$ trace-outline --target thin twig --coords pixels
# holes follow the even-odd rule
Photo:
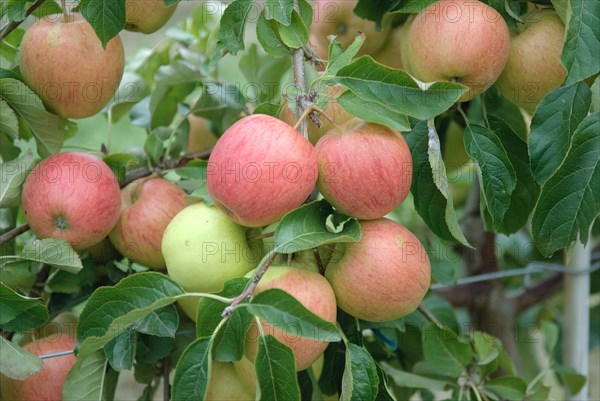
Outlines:
[[[439,321],[426,307],[421,304],[421,305],[418,306],[418,311],[428,320],[433,323],[441,329],[443,326]]]
[[[325,268],[319,253],[318,248],[314,247],[313,250],[314,255],[317,265],[319,272],[323,276],[325,272]]]
[[[162,373],[163,379],[163,400],[165,401],[169,401],[170,399],[171,390],[170,377],[170,359],[168,356],[163,359]]]
[[[4,40],[10,33],[16,29],[19,25],[25,21],[25,18],[21,21],[11,21],[1,29],[0,34],[0,41]],[[28,8],[25,14],[25,17],[28,17],[47,0],[37,0],[32,6]]]
[[[30,297],[39,297],[43,291],[43,287],[45,284],[49,276],[51,267],[49,264],[44,264],[41,269],[37,274],[33,285],[28,295]],[[42,290],[37,289],[41,284]]]
[[[0,236],[0,245],[1,245],[15,238],[19,235],[29,230],[30,228],[28,224],[23,224],[23,225],[15,227],[15,228],[1,235]]]

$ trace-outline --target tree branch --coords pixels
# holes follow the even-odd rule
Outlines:
[[[562,273],[555,273],[537,282],[532,286],[528,288],[514,299],[515,307],[515,311],[517,315],[523,312],[530,307],[551,297],[562,289],[564,282]]]
[[[5,25],[0,32],[0,41],[4,40],[9,34],[17,28],[20,24],[24,22],[26,18],[21,21],[12,21]],[[27,17],[30,15],[47,0],[38,0],[28,8],[24,16]]]
[[[19,235],[29,230],[30,228],[28,224],[23,224],[23,225],[15,227],[15,228],[1,235],[0,236],[0,245],[1,245],[15,238]]]

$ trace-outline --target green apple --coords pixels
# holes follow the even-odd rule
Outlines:
[[[178,2],[168,7],[165,6],[164,0],[126,0],[126,20],[125,29],[136,32],[147,34],[153,33],[165,25],[177,8]]]
[[[512,38],[509,58],[503,71],[496,83],[503,96],[532,115],[537,105],[544,96],[563,82],[567,72],[561,62],[561,57],[565,32],[565,26],[556,12],[550,9],[538,9],[524,16],[523,23],[518,25],[519,34]]]
[[[225,282],[232,278],[241,277],[249,271],[256,267],[262,256],[262,241],[249,239],[250,235],[256,235],[253,230],[243,227],[235,223],[216,207],[200,202],[190,205],[182,210],[173,218],[164,231],[161,248],[169,276],[183,287],[187,292],[200,292],[215,293],[222,290]],[[181,307],[194,321],[196,317],[193,313],[198,302],[198,298],[192,301],[184,301],[186,305]]]
[[[232,363],[217,362],[213,360],[212,363],[209,383],[204,401],[254,401],[255,397],[249,391],[237,375]]]
[[[190,153],[197,152],[215,145],[218,138],[212,131],[209,125],[209,121],[202,117],[200,117],[192,114],[187,117],[190,125],[188,137],[188,141],[187,152]]]

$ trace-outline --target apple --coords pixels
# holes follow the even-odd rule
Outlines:
[[[255,397],[246,387],[237,375],[232,363],[226,363],[213,360],[212,362],[209,383],[204,401],[254,401]]]
[[[28,377],[23,380],[16,380],[10,379],[3,375],[0,375],[0,389],[3,400],[20,401],[55,400],[62,400],[62,391],[65,380],[69,371],[75,363],[76,359],[75,355],[70,354],[68,355],[44,359],[42,368],[36,375]],[[63,334],[46,337],[25,346],[24,349],[38,356],[75,349],[76,341],[73,335]]]
[[[199,201],[183,209],[171,220],[164,232],[161,247],[169,276],[189,292],[215,293],[222,290],[226,281],[236,277],[240,277],[256,267],[262,256],[262,241],[248,238],[258,234],[254,231],[236,224],[217,208]],[[198,298],[184,298],[180,305],[189,317],[195,321]]]
[[[322,116],[318,116],[322,126],[319,127],[308,119],[308,134],[310,142],[315,145],[322,136],[327,132],[355,117],[339,105],[336,99],[346,89],[340,85],[330,85],[325,88],[327,99],[327,105],[324,111],[333,122]],[[280,116],[282,120],[291,125],[295,125],[298,120],[298,118],[290,106],[295,100],[291,99],[286,102],[284,98],[282,105]]]
[[[407,41],[405,30],[403,27],[405,24],[397,28],[393,29],[387,42],[383,48],[373,55],[373,57],[376,61],[393,69],[403,69],[402,54],[403,42]]]
[[[310,28],[310,41],[317,56],[321,59],[326,60],[328,56],[329,41],[328,36],[335,35],[337,40],[346,48],[353,42],[359,32],[365,33],[366,37],[362,47],[357,55],[373,54],[382,48],[388,37],[391,31],[391,18],[384,18],[383,25],[378,32],[375,22],[364,19],[358,16],[354,13],[354,9],[359,2],[352,0],[315,0],[313,7],[313,22]]]
[[[241,119],[228,128],[216,144],[209,158],[207,169],[207,188],[213,202],[238,224],[250,227],[258,227],[268,225],[278,220],[288,212],[300,206],[308,197],[312,191],[316,182],[318,169],[315,149],[310,143],[288,124],[268,115],[255,114]]]
[[[111,242],[119,252],[130,260],[142,264],[152,269],[163,270],[166,266],[161,250],[161,244],[164,231],[169,223],[187,204],[184,191],[173,183],[163,178],[154,177],[135,181],[121,190],[121,211],[119,219],[109,235]]]
[[[83,118],[91,116],[101,111],[114,95],[120,83],[124,69],[124,52],[121,39],[117,36],[110,40],[104,50],[92,27],[79,13],[72,13],[66,21],[62,14],[50,15],[34,23],[26,32],[21,43],[20,52],[20,71],[25,83],[58,115],[67,118]]]
[[[336,243],[336,257],[331,260],[324,274],[334,290],[338,306],[346,312],[360,319],[375,322],[394,320],[409,314],[417,308],[429,288],[431,276],[430,262],[426,252],[419,240],[407,229],[394,221],[385,219],[361,222],[362,238],[356,243]]]
[[[532,114],[540,100],[552,90],[561,85],[566,76],[567,72],[561,62],[561,57],[565,32],[565,26],[556,12],[550,9],[538,9],[524,16],[523,23],[518,25],[519,34],[512,38],[509,57],[505,67],[496,84],[505,98]]]
[[[218,139],[209,127],[209,121],[202,117],[200,117],[192,114],[187,117],[190,125],[188,137],[187,153],[192,153],[197,152],[215,145]]]
[[[272,265],[268,269],[256,288],[254,294],[258,294],[268,289],[277,288],[287,292],[294,297],[306,308],[324,320],[335,323],[336,319],[336,306],[335,295],[331,287],[325,278],[319,274],[308,269],[300,269],[292,267]],[[329,342],[304,338],[293,332],[294,327],[290,327],[291,332],[286,332],[273,326],[267,322],[261,321],[264,333],[272,335],[278,340],[290,348],[294,354],[296,371],[300,371],[308,368],[322,355]],[[257,354],[259,332],[255,321],[246,335],[245,348],[245,356],[253,363]]]
[[[385,126],[354,119],[345,124],[344,130],[331,130],[320,139],[316,146],[319,163],[319,173],[317,186],[322,195],[339,211],[354,217],[367,220],[380,218],[395,209],[406,197],[410,190],[412,178],[412,159],[409,148],[401,134]]]
[[[451,81],[465,85],[470,89],[458,99],[462,102],[470,100],[490,87],[500,75],[508,59],[510,44],[510,34],[504,19],[496,10],[482,2],[474,0],[440,0],[424,8],[412,22],[408,34],[407,58],[410,73],[422,82]]]
[[[27,222],[35,235],[39,238],[60,238],[71,244],[76,251],[80,251],[103,240],[117,222],[121,204],[118,181],[110,168],[101,160],[89,154],[77,152],[63,152],[51,156],[39,163],[27,177],[23,187],[22,198],[22,205]]]
[[[177,8],[178,3],[173,4],[168,7],[165,6],[164,0],[126,0],[126,15],[125,28],[126,30],[148,34],[155,32],[165,25]]]

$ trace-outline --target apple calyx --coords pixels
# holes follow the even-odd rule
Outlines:
[[[60,215],[55,218],[55,226],[59,229],[64,230],[70,227],[67,221],[64,216]]]

